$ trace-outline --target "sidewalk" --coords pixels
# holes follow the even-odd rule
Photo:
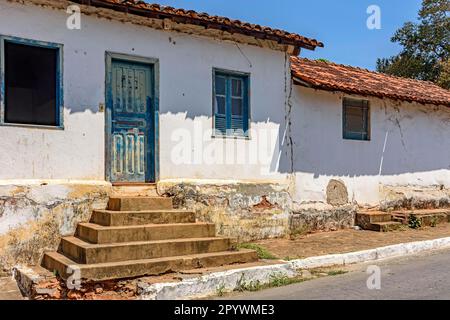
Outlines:
[[[349,230],[311,234],[295,240],[283,239],[274,239],[258,241],[253,243],[264,248],[278,258],[287,260],[298,259],[331,254],[336,254],[353,252],[377,248],[396,244],[450,237],[450,222],[433,227],[427,227],[416,230],[408,228],[403,231],[396,231],[383,233],[381,232]]]
[[[335,232],[320,233],[309,235],[297,240],[279,239],[259,241],[251,244],[260,246],[259,251],[265,256],[273,256],[289,261],[275,260],[263,260],[263,265],[251,267],[239,266],[220,272],[206,273],[198,277],[170,283],[140,284],[138,298],[146,300],[173,299],[194,299],[226,293],[247,288],[256,288],[273,283],[289,283],[289,279],[301,278],[306,270],[311,272],[316,269],[345,267],[352,264],[380,261],[391,258],[395,258],[450,248],[450,224],[445,223],[434,228],[424,228],[419,230],[407,229],[403,231],[384,233],[365,231],[347,230]]]
[[[445,223],[434,228],[429,227],[418,230],[409,229],[386,233],[350,230],[312,234],[296,240],[278,239],[260,241],[253,243],[269,251],[270,255],[277,257],[273,260],[261,260],[257,263],[247,264],[240,264],[218,268],[198,269],[187,271],[170,273],[155,277],[146,277],[87,284],[79,291],[65,290],[64,285],[55,278],[50,282],[48,277],[55,277],[46,271],[47,277],[43,274],[34,274],[30,268],[21,268],[17,269],[21,286],[30,292],[30,296],[41,299],[87,299],[91,300],[116,299],[141,299],[146,300],[185,299],[202,298],[220,293],[230,292],[241,288],[259,286],[269,283],[275,279],[280,279],[284,281],[289,278],[295,278],[302,274],[304,270],[312,270],[318,268],[336,267],[365,262],[382,260],[387,258],[403,256],[450,247],[450,224]],[[55,295],[46,296],[41,293],[50,291],[55,291]]]

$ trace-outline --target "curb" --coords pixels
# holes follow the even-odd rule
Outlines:
[[[203,298],[214,295],[219,291],[224,292],[231,292],[242,286],[247,286],[255,283],[264,284],[269,283],[271,279],[274,275],[280,275],[290,277],[294,277],[300,274],[300,270],[323,267],[338,266],[381,260],[396,257],[406,256],[428,251],[440,249],[450,248],[450,237],[432,240],[422,241],[393,245],[362,251],[340,254],[327,255],[295,260],[274,265],[253,267],[240,269],[231,270],[204,275],[197,278],[182,281],[175,283],[159,283],[150,285],[145,283],[138,283],[138,291],[139,299],[144,300],[182,300]]]

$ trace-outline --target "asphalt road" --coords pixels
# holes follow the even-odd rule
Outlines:
[[[321,278],[287,286],[249,293],[236,294],[223,298],[228,299],[248,300],[257,299],[263,300],[267,299],[280,300],[314,300],[318,299],[331,300],[343,299],[348,300],[389,300],[393,299],[432,300],[450,299],[450,250],[446,250],[414,256],[376,263],[381,273],[380,289],[368,290],[367,281],[370,275],[366,273],[370,264],[366,264],[349,267],[349,273]]]

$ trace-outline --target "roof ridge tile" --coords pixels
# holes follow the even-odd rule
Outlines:
[[[450,91],[440,87],[432,82],[406,78],[381,73],[358,67],[339,64],[334,62],[319,60],[314,60],[298,57],[291,57],[292,72],[292,76],[305,82],[318,89],[348,92],[374,96],[391,98],[399,100],[414,101],[421,103],[450,106]]]
[[[302,36],[298,34],[275,28],[260,25],[220,16],[202,13],[192,10],[188,10],[166,6],[155,3],[148,3],[141,0],[91,0],[87,2],[84,0],[72,0],[73,2],[91,6],[97,6],[101,7],[106,6],[110,9],[117,10],[123,9],[123,7],[130,8],[137,8],[148,11],[149,15],[161,13],[180,18],[184,18],[188,19],[184,23],[198,24],[202,25],[206,22],[210,22],[221,25],[226,28],[233,28],[232,32],[239,33],[240,29],[243,34],[249,35],[249,31],[253,32],[252,36],[259,38],[265,38],[265,34],[277,38],[280,43],[298,46],[313,50],[317,47],[324,47],[323,43],[315,39]],[[214,26],[212,28],[218,28]]]

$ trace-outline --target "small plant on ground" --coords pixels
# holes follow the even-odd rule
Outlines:
[[[433,216],[430,222],[430,226],[434,228],[435,227],[437,226],[438,222],[438,217],[434,216]]]
[[[247,291],[252,291],[252,292],[261,290],[262,288],[262,286],[259,280],[253,281],[251,281],[248,283],[245,281],[244,274],[242,274],[236,285],[236,289],[235,287],[234,291],[242,292]]]
[[[219,285],[216,289],[216,292],[217,296],[222,297],[225,293],[225,284],[221,283],[223,284]]]
[[[264,287],[261,284],[259,280],[255,281],[252,281],[249,283],[245,285],[245,290],[248,291],[253,292],[261,290]]]
[[[316,277],[333,276],[340,275],[348,273],[348,271],[342,270],[333,270],[327,269],[329,270],[317,269],[313,269],[315,270],[311,270],[311,274]]]
[[[284,286],[290,284],[292,280],[285,274],[283,273],[275,273],[270,275],[270,280],[269,285],[272,287],[277,287]]]
[[[328,276],[333,276],[340,275],[348,273],[348,271],[340,270],[331,270],[333,271],[329,271],[327,272]]]
[[[408,223],[409,227],[413,229],[417,229],[421,228],[422,224],[421,220],[415,215],[411,214],[408,219]]]
[[[327,276],[332,276],[344,274],[348,272],[343,270],[330,270],[326,271],[317,269],[310,271],[310,274],[308,270],[308,274],[306,277],[304,272],[299,272],[299,275],[291,277],[282,272],[278,272],[272,273],[269,277],[269,282],[263,284],[259,280],[247,282],[245,280],[244,274],[242,274],[240,278],[237,282],[234,291],[242,292],[249,291],[251,292],[258,291],[270,288],[280,287],[303,282],[316,278]],[[219,296],[223,296],[224,290],[220,287],[216,290]]]
[[[245,291],[245,283],[244,274],[241,274],[241,276],[237,282],[234,291],[238,291],[241,292]]]
[[[274,287],[278,287],[285,286],[310,280],[310,278],[306,278],[300,274],[294,277],[289,277],[286,275],[282,273],[275,273],[270,276],[270,283],[266,286],[270,288]]]
[[[278,259],[278,257],[277,257],[270,252],[265,248],[259,245],[251,243],[245,243],[239,245],[238,248],[255,250],[256,251],[259,258],[259,259],[263,259],[272,260]]]

